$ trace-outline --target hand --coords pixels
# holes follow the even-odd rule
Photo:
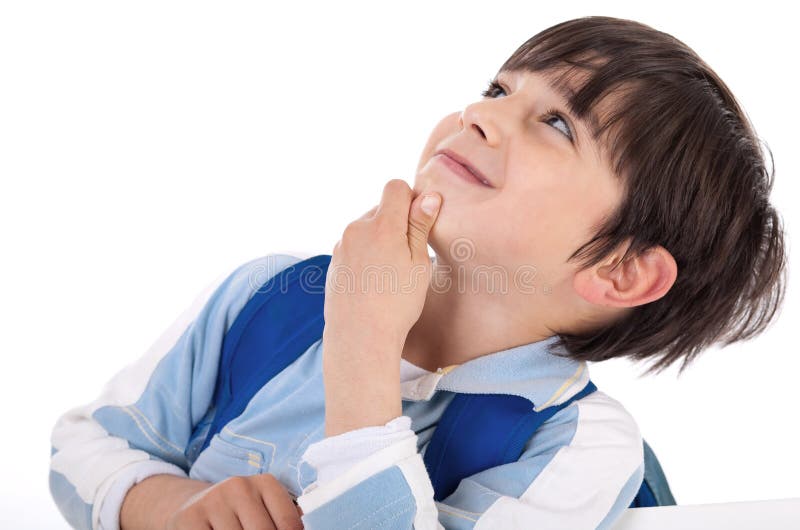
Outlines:
[[[328,270],[324,305],[325,333],[330,342],[332,332],[349,344],[357,338],[372,344],[402,345],[410,329],[420,317],[432,274],[432,267],[427,250],[428,236],[438,214],[442,196],[434,192],[426,193],[437,199],[431,215],[421,209],[422,198],[401,179],[392,179],[385,184],[380,204],[347,226],[341,238],[335,246]]]
[[[302,510],[294,504],[288,492],[280,482],[270,473],[250,476],[237,476],[231,477],[197,493],[186,501],[167,521],[166,530],[191,530],[200,529],[227,530],[294,530],[304,528],[301,520]]]

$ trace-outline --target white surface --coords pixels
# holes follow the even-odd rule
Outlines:
[[[674,35],[697,51],[731,88],[774,153],[777,171],[773,199],[783,216],[790,239],[800,225],[796,137],[800,111],[792,103],[797,85],[795,22],[785,2],[701,3],[573,2],[568,5],[527,2],[404,2],[402,6],[371,3],[149,2],[67,1],[0,2],[0,217],[2,252],[0,279],[4,377],[0,396],[5,432],[0,465],[8,478],[0,484],[0,528],[66,528],[48,493],[49,436],[57,415],[98,395],[105,381],[148,348],[205,284],[244,260],[285,248],[329,253],[346,225],[376,204],[385,181],[398,177],[412,181],[418,157],[434,124],[444,115],[474,101],[501,63],[525,40],[554,23],[593,13],[638,20]],[[792,322],[798,322],[798,287],[790,281],[786,304],[777,324],[752,342],[706,353],[678,379],[674,371],[637,380],[638,369],[621,360],[591,366],[595,383],[631,411],[663,464],[679,503],[694,504],[800,497],[800,434],[791,418],[797,405],[796,380],[800,365]],[[790,264],[798,262],[790,241]]]
[[[797,530],[800,526],[800,498],[700,505],[674,506],[628,509],[613,528],[613,530],[750,530],[758,529],[781,530]]]

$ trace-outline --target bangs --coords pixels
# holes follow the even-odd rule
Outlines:
[[[646,159],[653,163],[666,161],[651,158],[668,149],[685,149],[703,142],[702,131],[697,122],[707,123],[715,109],[726,106],[739,111],[736,101],[726,100],[713,88],[714,84],[726,86],[717,78],[711,80],[699,69],[686,69],[687,62],[702,62],[691,49],[670,35],[642,26],[641,35],[636,34],[635,27],[623,36],[617,37],[601,25],[572,29],[567,21],[538,34],[519,47],[497,72],[526,71],[543,75],[567,102],[570,111],[585,124],[596,147],[607,160],[613,173],[624,180],[631,176]],[[670,138],[671,145],[653,146],[655,139]],[[673,46],[664,46],[665,38]]]

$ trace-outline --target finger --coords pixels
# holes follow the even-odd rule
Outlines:
[[[409,216],[407,236],[413,263],[429,263],[429,258],[427,248],[428,239],[431,229],[435,222],[439,212],[442,200],[441,195],[436,192],[427,192],[419,196],[412,202]]]
[[[242,503],[237,505],[236,509],[236,513],[244,530],[276,530],[276,526],[272,519],[260,493],[256,488],[248,489],[249,494],[245,500],[244,498]]]
[[[264,474],[259,476],[264,478],[258,482],[263,501],[276,528],[297,529],[303,528],[303,525],[295,505],[292,501],[291,497],[286,489],[279,481],[269,474]]]
[[[414,197],[415,193],[406,182],[400,179],[392,179],[385,184],[380,204],[374,217],[385,217],[390,225],[405,229],[408,223],[409,207]]]
[[[232,509],[226,507],[223,509],[210,511],[208,518],[212,528],[215,530],[244,530],[237,516]]]
[[[183,513],[178,516],[169,519],[166,526],[166,530],[213,530],[211,524],[206,517],[198,512],[194,512],[190,514],[185,514]]]

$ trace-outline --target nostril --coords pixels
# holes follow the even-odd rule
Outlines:
[[[486,136],[482,130],[477,124],[473,124],[473,126],[484,139],[486,139]]]

